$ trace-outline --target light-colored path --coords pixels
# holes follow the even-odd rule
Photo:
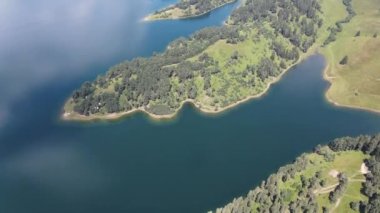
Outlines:
[[[331,209],[331,213],[333,213],[340,204],[341,202],[341,198],[339,198],[335,204],[332,210]]]
[[[368,174],[370,172],[368,168],[365,164],[366,163],[362,163],[360,169],[357,173],[353,174],[352,176],[348,178],[348,183],[357,182],[363,182],[363,184],[366,180],[362,178],[354,178],[359,175],[362,177],[362,175]],[[328,186],[314,190],[313,193],[316,195],[326,194],[331,192],[335,190],[335,189],[339,184],[340,183],[336,183],[329,186]],[[330,212],[333,213],[339,206],[341,202],[343,196],[347,196],[344,194],[339,198],[333,207]],[[334,169],[329,172],[329,175],[337,179],[340,173],[340,172]]]

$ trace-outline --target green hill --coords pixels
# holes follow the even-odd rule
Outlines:
[[[74,92],[65,105],[63,118],[71,120],[113,119],[138,111],[146,112],[153,118],[172,118],[185,102],[191,102],[201,110],[208,113],[217,113],[249,99],[261,96],[269,89],[270,85],[280,79],[283,73],[309,55],[319,51],[327,57],[329,65],[326,71],[326,78],[333,84],[326,95],[333,103],[375,110],[380,109],[380,99],[378,63],[377,56],[379,40],[374,32],[378,29],[380,13],[377,7],[379,0],[367,0],[363,3],[358,0],[247,0],[232,13],[225,26],[205,28],[195,33],[188,38],[181,38],[170,43],[166,50],[149,58],[137,58],[114,66],[104,75],[98,77],[95,81],[84,83],[82,87]]]

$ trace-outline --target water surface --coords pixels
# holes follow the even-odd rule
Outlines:
[[[116,0],[111,3],[98,0],[70,0],[63,3],[48,1],[5,0],[0,3],[0,42],[3,46],[0,50],[0,179],[0,212],[12,213],[125,212],[203,212],[217,208],[252,189],[280,166],[290,162],[301,153],[310,150],[317,144],[326,142],[336,137],[380,132],[380,116],[370,112],[334,107],[325,101],[324,92],[328,85],[322,78],[322,71],[325,65],[323,58],[317,55],[311,57],[290,71],[261,98],[246,103],[218,116],[205,116],[189,105],[185,106],[177,118],[173,122],[154,123],[141,113],[117,122],[78,123],[60,122],[58,118],[62,104],[70,93],[84,81],[94,79],[97,74],[102,73],[111,65],[134,57],[151,55],[155,51],[162,51],[171,40],[181,36],[185,36],[205,26],[220,25],[235,5],[226,6],[206,16],[185,21],[140,22],[143,15],[175,1],[150,1]]]

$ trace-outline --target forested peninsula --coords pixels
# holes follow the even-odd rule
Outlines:
[[[267,180],[262,182],[260,186],[249,192],[246,197],[239,197],[224,207],[216,210],[215,213],[249,213],[258,212],[267,213],[271,212],[296,213],[302,212],[306,213],[323,212],[340,212],[344,213],[357,212],[376,213],[380,212],[380,135],[374,136],[362,136],[355,138],[348,137],[337,139],[326,146],[317,146],[312,153],[304,154],[297,158],[293,163],[280,168],[276,174],[272,174]]]
[[[144,18],[145,21],[159,20],[168,19],[182,19],[195,17],[203,15],[208,13],[213,10],[225,5],[231,3],[238,1],[239,0],[181,0],[177,3],[161,10],[159,10],[151,14]]]
[[[247,0],[231,13],[226,25],[202,29],[187,38],[180,38],[170,43],[164,52],[156,54],[149,58],[138,58],[118,64],[92,82],[85,82],[80,89],[76,90],[65,104],[63,119],[72,120],[113,119],[137,111],[144,111],[154,118],[166,118],[174,116],[184,102],[191,102],[204,112],[217,113],[248,99],[259,96],[266,92],[270,84],[278,80],[284,72],[304,58],[318,50],[328,56],[329,67],[326,78],[334,85],[341,85],[337,91],[350,89],[356,99],[364,97],[372,97],[365,106],[357,106],[376,110],[380,102],[377,96],[380,76],[375,68],[377,63],[375,55],[362,55],[372,62],[370,71],[362,72],[356,81],[365,89],[350,88],[351,82],[336,74],[351,69],[357,68],[360,61],[354,59],[353,54],[360,52],[353,40],[364,40],[360,44],[367,45],[371,42],[372,52],[377,53],[380,49],[373,48],[380,42],[375,31],[379,21],[371,23],[371,27],[363,27],[365,23],[378,15],[377,4],[378,0],[368,0],[364,2],[357,0]],[[328,98],[334,102],[341,97],[340,93],[329,93]],[[344,41],[347,46],[336,46],[340,40]],[[351,36],[345,29],[358,31]]]

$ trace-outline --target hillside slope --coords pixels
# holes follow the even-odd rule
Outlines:
[[[64,107],[64,119],[106,119],[119,117],[137,110],[146,112],[156,118],[164,118],[174,116],[184,102],[192,102],[204,112],[217,113],[248,99],[259,96],[266,92],[271,84],[279,79],[284,72],[304,58],[315,51],[316,47],[320,46],[319,42],[325,35],[330,23],[327,19],[333,23],[339,20],[322,10],[321,4],[316,0],[248,0],[232,13],[228,21],[228,25],[206,28],[193,34],[188,38],[181,38],[172,42],[163,53],[157,54],[149,58],[137,58],[131,61],[127,61],[113,67],[104,76],[100,76],[93,82],[86,82],[79,90],[75,91]],[[338,6],[345,10],[346,6],[341,2]]]
[[[321,51],[328,61],[328,67],[325,74],[326,79],[331,82],[331,86],[327,93],[328,99],[338,105],[367,109],[380,112],[380,39],[377,35],[380,31],[380,0],[368,0],[364,1],[358,0],[353,0],[352,4],[355,12],[355,15],[349,23],[344,24],[342,31],[335,36],[335,41],[321,50]],[[344,58],[348,60],[342,64]]]
[[[148,58],[137,58],[131,61],[127,61],[113,67],[104,76],[100,76],[93,82],[86,82],[80,89],[76,90],[66,103],[64,109],[64,119],[73,120],[114,119],[138,111],[146,112],[153,118],[172,118],[185,102],[192,102],[201,110],[208,113],[217,113],[250,99],[261,96],[269,89],[270,85],[278,80],[284,72],[311,54],[320,51],[327,57],[329,65],[326,72],[326,77],[332,84],[327,94],[328,99],[337,104],[374,110],[378,110],[380,105],[380,78],[378,54],[380,40],[377,36],[380,12],[377,8],[379,0],[367,0],[363,3],[358,0],[247,0],[233,12],[224,26],[205,28],[195,33],[188,38],[181,38],[172,42],[165,51]]]

